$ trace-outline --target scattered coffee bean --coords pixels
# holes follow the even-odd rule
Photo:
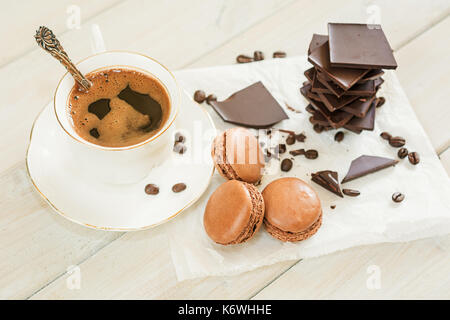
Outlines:
[[[246,55],[239,55],[236,59],[237,63],[248,63],[253,61],[253,58],[250,57]]]
[[[305,109],[308,113],[313,114],[315,113],[315,109],[310,105],[309,104],[306,108],[305,106]]]
[[[293,150],[289,152],[292,156],[304,155],[305,153],[305,149],[296,149],[298,150]]]
[[[281,166],[281,170],[285,172],[289,171],[289,169],[290,171],[293,165],[293,163],[291,159],[284,159],[283,161],[282,159]]]
[[[89,132],[91,136],[97,139],[98,139],[100,135],[99,134],[98,130],[95,128],[94,128],[89,131]]]
[[[277,51],[273,53],[273,58],[284,58],[286,57],[286,53],[282,51]]]
[[[177,132],[175,135],[175,142],[179,142],[184,143],[186,139],[180,132]]]
[[[330,205],[331,210],[332,209],[335,209],[336,207],[336,205]]]
[[[172,190],[173,192],[178,193],[184,191],[186,188],[186,184],[182,183],[178,183],[174,185],[173,184]]]
[[[147,184],[145,187],[145,193],[151,195],[155,195],[159,193],[159,187],[154,184]]]
[[[264,60],[264,56],[263,52],[259,51],[255,51],[254,54],[254,61],[259,61]]]
[[[304,142],[306,138],[306,137],[307,136],[302,133],[295,135],[296,140],[299,142]]]
[[[323,132],[324,128],[324,127],[319,124],[315,124],[314,123],[313,128],[316,133],[320,133]]]
[[[353,197],[359,196],[360,194],[361,193],[357,190],[349,189],[342,189],[342,191],[345,195]]]
[[[180,142],[177,142],[174,144],[173,151],[179,153],[179,154],[183,154],[185,153],[187,149],[185,145],[184,144]]]
[[[377,97],[375,104],[376,102],[376,108],[378,108],[382,106],[383,104],[384,106],[385,101],[386,101],[384,97],[379,97],[378,99]]]
[[[420,161],[420,157],[418,153],[416,152],[412,152],[408,154],[408,158],[410,163],[414,165],[418,164]]]
[[[344,132],[340,131],[336,133],[334,137],[334,140],[338,142],[341,142],[344,138]]]
[[[382,139],[387,140],[389,141],[391,137],[392,137],[390,133],[386,132],[382,132],[380,135]]]
[[[305,157],[308,159],[314,159],[318,158],[318,151],[313,149],[312,149],[305,151]]]
[[[197,90],[196,92],[195,90],[194,96],[194,100],[199,103],[203,103],[206,99],[206,95],[204,91],[202,90]]]
[[[287,138],[286,139],[286,144],[289,145],[293,145],[295,143],[296,139],[294,134],[289,134]]]
[[[397,136],[395,137],[391,137],[389,140],[389,144],[392,146],[397,148],[400,147],[404,146],[406,142],[404,138]]]
[[[404,157],[408,156],[408,151],[407,149],[402,147],[402,149],[401,147],[398,151],[398,157],[401,159],[406,158]]]
[[[212,94],[211,94],[207,96],[206,100],[207,104],[210,104],[211,101],[217,101],[217,99],[216,95]]]
[[[403,201],[405,197],[405,195],[399,192],[395,192],[392,196],[392,199],[393,201],[398,203]]]
[[[281,154],[285,153],[287,149],[285,144],[279,144],[277,148],[278,153]]]

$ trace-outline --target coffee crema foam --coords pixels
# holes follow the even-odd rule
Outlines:
[[[170,112],[170,98],[164,86],[155,78],[149,75],[132,69],[120,68],[112,68],[87,73],[86,78],[93,84],[88,92],[84,92],[78,84],[74,85],[69,96],[69,110],[73,126],[77,134],[86,141],[105,147],[124,147],[134,145],[144,141],[155,135],[168,119]]]

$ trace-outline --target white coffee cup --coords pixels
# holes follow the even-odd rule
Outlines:
[[[160,81],[165,87],[168,93],[171,107],[169,116],[166,122],[159,128],[157,133],[148,139],[137,144],[123,147],[105,147],[87,141],[79,136],[72,125],[69,106],[69,96],[75,82],[70,74],[66,73],[58,84],[54,97],[54,109],[57,120],[67,137],[67,147],[78,168],[84,174],[97,178],[106,183],[120,184],[135,183],[147,176],[151,169],[170,157],[173,145],[174,121],[177,115],[180,102],[180,90],[172,73],[164,66],[152,58],[136,53],[121,51],[110,51],[91,56],[76,64],[77,68],[84,74],[101,69],[114,68],[123,68],[135,70],[149,74]]]

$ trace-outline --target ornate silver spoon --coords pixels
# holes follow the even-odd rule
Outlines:
[[[49,53],[55,58],[61,62],[65,67],[79,85],[87,92],[91,86],[91,83],[85,77],[76,67],[70,59],[67,54],[64,50],[60,43],[51,30],[44,26],[42,26],[36,31],[35,38],[39,46]]]

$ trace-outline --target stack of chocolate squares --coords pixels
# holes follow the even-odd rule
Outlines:
[[[306,110],[312,114],[310,121],[318,133],[324,130],[337,129],[342,127],[359,134],[363,130],[374,130],[375,108],[381,105],[384,98],[377,98],[377,92],[383,82],[382,76],[385,72],[381,69],[396,69],[397,65],[390,46],[380,25],[329,23],[328,28],[329,36],[314,34],[308,50],[308,61],[314,66],[303,73],[309,81],[304,82],[300,90],[302,94],[309,102]]]

